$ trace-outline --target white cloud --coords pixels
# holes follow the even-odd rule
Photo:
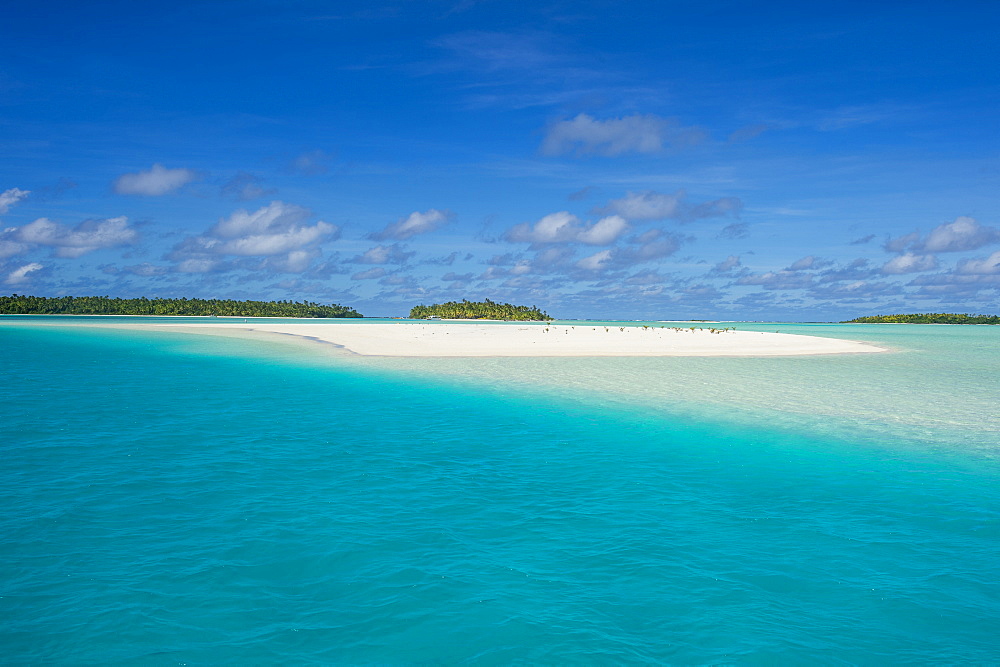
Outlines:
[[[22,266],[9,273],[5,281],[6,284],[15,285],[28,282],[30,273],[43,269],[43,265],[38,263],[33,262]]]
[[[932,255],[916,255],[912,253],[906,253],[888,261],[881,269],[882,274],[896,275],[921,272],[935,269],[938,265],[936,257]]]
[[[430,209],[423,213],[415,211],[408,216],[388,225],[381,231],[370,236],[374,240],[380,241],[387,240],[405,240],[413,236],[430,232],[435,230],[446,224],[450,216],[448,212],[434,209]]]
[[[685,194],[683,190],[679,190],[671,196],[653,191],[629,192],[623,198],[611,200],[605,210],[614,212],[630,220],[658,220],[676,217],[680,211],[680,204]]]
[[[617,215],[605,217],[590,225],[584,225],[576,216],[565,211],[545,215],[533,226],[529,223],[522,223],[510,229],[505,235],[505,239],[512,242],[523,242],[537,244],[566,243],[576,242],[591,245],[609,245],[619,238],[628,228],[628,221]]]
[[[0,238],[0,258],[10,257],[25,252],[29,249],[28,245],[7,240]],[[7,229],[8,233],[13,230]]]
[[[231,240],[216,246],[218,253],[242,256],[271,256],[293,251],[322,240],[332,235],[337,227],[321,221],[313,226],[304,226],[280,232],[257,234]]]
[[[548,243],[567,242],[574,240],[579,231],[580,221],[576,216],[564,211],[543,216],[533,227],[528,223],[524,223],[517,225],[509,230],[506,235],[506,240],[514,242]]]
[[[279,201],[273,201],[268,205],[251,212],[245,209],[240,209],[234,212],[227,218],[221,219],[208,231],[207,235],[221,239],[233,239],[257,235],[280,234],[300,228],[302,223],[310,216],[310,212],[305,208]]]
[[[612,259],[612,249],[606,249],[598,252],[592,255],[579,260],[576,265],[579,268],[588,271],[598,271],[607,267]]]
[[[287,254],[283,254],[275,256],[270,256],[266,259],[264,264],[267,268],[281,272],[292,273],[301,273],[307,270],[314,260],[322,254],[319,249],[315,247],[304,249],[291,250]]]
[[[991,227],[979,225],[976,220],[970,217],[960,216],[953,222],[940,225],[929,233],[922,245],[923,252],[951,252],[975,250],[989,244],[1000,242],[1000,230]]]
[[[996,251],[988,257],[981,259],[966,259],[960,262],[957,268],[957,272],[963,274],[994,275],[1000,275],[1000,251]]]
[[[311,214],[308,209],[278,201],[251,212],[244,209],[237,210],[228,217],[221,219],[202,236],[188,237],[176,245],[166,258],[179,262],[178,272],[209,272],[227,266],[217,261],[217,256],[262,257],[266,258],[261,268],[290,273],[300,273],[306,270],[321,253],[318,247],[320,243],[337,238],[339,234],[338,226],[321,221],[311,225],[306,222]]]
[[[652,191],[628,192],[625,197],[609,201],[608,205],[595,211],[599,213],[615,213],[629,220],[642,221],[672,219],[687,221],[730,215],[738,216],[744,205],[738,197],[726,197],[708,201],[695,205],[687,204],[685,191],[681,189],[670,195]]]
[[[209,273],[216,269],[220,264],[219,260],[208,258],[194,258],[180,261],[175,269],[179,273]]]
[[[572,152],[578,155],[595,154],[606,156],[615,156],[627,153],[643,153],[648,154],[661,152],[667,144],[697,143],[703,139],[703,132],[695,128],[678,128],[674,122],[654,115],[636,115],[600,120],[582,113],[571,119],[556,122],[549,127],[541,148],[542,153],[548,155],[558,155]]]
[[[133,173],[124,174],[115,181],[114,188],[116,193],[123,194],[149,196],[160,196],[174,191],[197,178],[194,171],[182,168],[169,169],[160,164],[154,164],[150,170]]]
[[[660,229],[651,229],[636,238],[634,242],[638,247],[626,249],[626,255],[632,263],[644,262],[669,256],[678,250],[685,239]]]
[[[664,258],[674,253],[679,249],[685,238],[672,234],[661,229],[651,229],[640,235],[629,238],[626,245],[607,249],[584,258],[575,263],[575,267],[588,271],[603,271],[607,269],[625,269],[632,266]]]
[[[12,188],[0,193],[0,215],[7,213],[10,207],[17,203],[29,195],[30,191],[24,190],[17,188]]]
[[[6,230],[5,236],[16,243],[48,247],[52,248],[57,257],[75,258],[99,249],[130,245],[136,242],[139,236],[137,231],[129,225],[126,217],[121,216],[102,220],[87,220],[72,228],[67,227],[46,218],[40,218],[24,226]]]
[[[600,219],[591,226],[578,233],[577,238],[578,241],[589,245],[609,245],[619,238],[629,227],[627,221],[620,216],[614,215]]]
[[[957,252],[975,250],[990,244],[1000,243],[1000,229],[979,224],[973,217],[961,216],[951,222],[940,225],[932,230],[925,239],[921,239],[919,231],[889,240],[883,246],[888,252],[902,252],[907,250],[914,253]]]

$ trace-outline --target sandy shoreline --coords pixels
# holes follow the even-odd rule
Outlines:
[[[691,328],[595,326],[584,323],[572,325],[424,322],[373,323],[355,322],[312,323],[264,322],[259,320],[249,323],[232,322],[124,323],[87,322],[83,323],[31,323],[31,326],[76,326],[246,337],[255,337],[261,334],[284,334],[333,345],[349,353],[366,356],[413,357],[600,357],[673,356],[686,357],[783,356],[882,352],[883,348],[860,342],[800,335],[743,331],[711,332],[709,327]]]

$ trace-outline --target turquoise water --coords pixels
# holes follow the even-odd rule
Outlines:
[[[4,663],[124,664],[512,663],[834,664],[996,663],[1000,650],[1000,481],[996,328],[891,327],[858,329],[797,325],[805,330],[892,345],[894,354],[779,359],[423,360],[317,357],[313,348],[254,341],[120,331],[1,327],[3,441],[0,486],[0,644]]]

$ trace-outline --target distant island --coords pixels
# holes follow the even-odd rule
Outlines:
[[[274,301],[242,301],[219,299],[159,298],[136,298],[126,299],[103,296],[74,297],[70,296],[53,298],[15,295],[9,296],[0,296],[0,314],[64,314],[89,315],[204,316],[273,317],[308,318],[359,318],[364,316],[350,308],[334,304],[326,305],[308,302]]]
[[[884,315],[861,317],[840,323],[900,323],[923,324],[987,324],[996,325],[1000,324],[1000,316],[990,315],[950,314],[946,313],[928,313],[924,314],[906,314]]]
[[[461,302],[449,302],[427,306],[419,305],[412,308],[409,315],[410,319],[480,319],[526,321],[548,321],[554,319],[536,307],[517,306],[505,303],[496,303],[487,299],[482,302],[472,302],[465,300]]]

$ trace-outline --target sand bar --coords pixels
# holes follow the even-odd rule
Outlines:
[[[344,352],[367,356],[418,357],[618,357],[655,356],[670,357],[783,356],[882,352],[883,348],[861,342],[801,335],[742,331],[711,332],[710,327],[690,328],[623,326],[594,326],[583,323],[572,325],[549,325],[536,323],[368,322],[338,322],[297,323],[257,320],[246,322],[213,320],[205,322],[149,323],[136,322],[120,323],[91,322],[74,323],[70,326],[117,328],[243,337],[264,334],[283,334],[332,345]]]

